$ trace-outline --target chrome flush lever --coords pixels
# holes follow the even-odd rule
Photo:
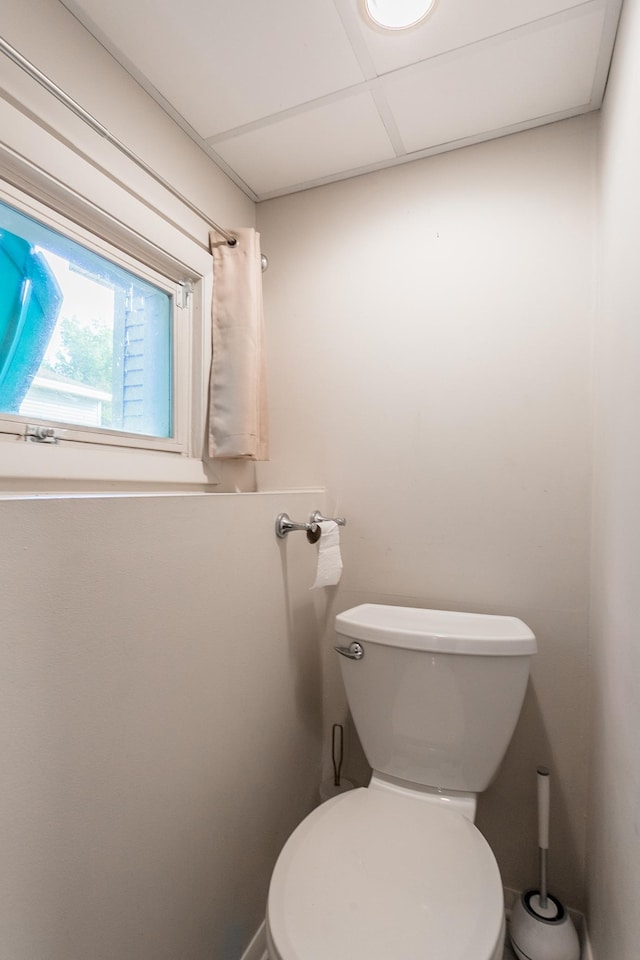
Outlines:
[[[344,646],[334,646],[334,650],[343,656],[353,660],[361,660],[364,656],[364,649],[361,644],[354,640],[348,647]]]

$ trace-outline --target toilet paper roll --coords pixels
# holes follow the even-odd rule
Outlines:
[[[339,528],[336,522],[332,520],[326,520],[319,523],[321,534],[318,544],[318,560],[316,577],[311,589],[335,585],[340,581],[343,567],[340,549]]]

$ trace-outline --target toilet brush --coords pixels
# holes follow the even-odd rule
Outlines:
[[[520,896],[513,909],[510,920],[510,941],[519,960],[579,960],[580,948],[577,934],[569,913],[555,897],[547,892],[547,857],[549,845],[549,817],[550,777],[548,768],[538,767],[537,771],[538,805],[539,885],[539,890],[530,890]]]

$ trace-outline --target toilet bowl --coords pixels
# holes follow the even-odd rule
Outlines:
[[[490,847],[473,823],[456,811],[384,791],[361,788],[324,803],[302,822],[286,843],[272,877],[267,910],[267,937],[270,960],[446,960],[501,960],[504,946],[503,892],[499,871]]]
[[[365,604],[336,617],[342,675],[354,721],[373,771],[370,785],[336,797],[319,806],[297,827],[282,850],[271,879],[266,914],[267,940],[270,960],[501,960],[504,942],[503,890],[499,870],[490,846],[474,824],[476,794],[487,786],[497,770],[520,712],[535,638],[527,626],[513,618]]]

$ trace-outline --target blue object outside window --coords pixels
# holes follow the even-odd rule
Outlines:
[[[169,293],[8,205],[0,202],[0,413],[165,438],[173,436],[172,372],[173,362],[172,326],[173,306]]]
[[[62,293],[54,276],[41,254],[34,251],[28,242],[4,229],[0,234],[0,410],[17,414],[45,355],[63,300]]]

